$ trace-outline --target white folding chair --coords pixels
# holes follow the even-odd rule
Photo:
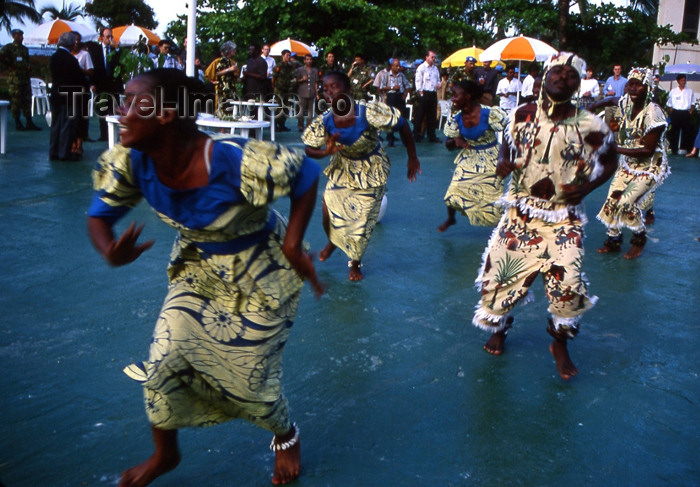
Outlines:
[[[30,78],[32,95],[31,108],[31,113],[32,117],[35,113],[42,115],[50,111],[49,99],[47,91],[47,86],[45,82],[38,78]]]
[[[451,110],[452,104],[451,100],[438,100],[440,109],[440,115],[438,129],[441,130],[446,122],[451,116]]]

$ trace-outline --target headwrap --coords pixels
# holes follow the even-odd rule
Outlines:
[[[646,67],[633,67],[630,71],[627,78],[630,79],[635,79],[639,80],[642,84],[646,84],[651,91],[654,76],[653,72],[650,68]]]
[[[11,30],[11,35],[13,36],[19,34],[23,34],[24,32],[20,29],[16,29],[18,28]]]
[[[558,54],[553,56],[544,64],[545,74],[555,65],[568,65],[574,68],[583,80],[586,70],[586,64],[585,60],[573,53],[563,51]]]
[[[563,51],[553,56],[544,64],[543,83],[546,79],[549,71],[553,67],[559,65],[568,65],[578,72],[580,78],[584,77],[586,70],[586,64],[585,60],[573,53]],[[556,102],[550,98],[543,86],[540,92],[540,100],[538,103],[538,111],[542,106],[542,100],[544,96],[549,100],[550,106],[547,114],[550,116],[556,106],[565,103],[569,103],[571,99],[562,101]],[[571,93],[573,98],[575,93]]]
[[[641,82],[642,84],[647,86],[647,91],[646,98],[644,101],[644,107],[651,101],[653,93],[653,70],[647,67],[633,67],[628,74],[628,80],[635,79]],[[629,96],[625,93],[620,99],[618,103],[619,107],[631,118],[632,106]]]

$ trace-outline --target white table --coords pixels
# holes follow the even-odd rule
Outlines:
[[[257,120],[270,122],[270,140],[275,142],[275,127],[274,118],[275,108],[280,108],[279,104],[271,102],[241,101],[233,101],[230,103],[234,106],[233,115],[234,117],[242,114],[246,115],[250,115],[250,112],[253,107],[257,107]],[[268,114],[266,114],[265,108],[268,108]]]
[[[0,154],[5,154],[6,152],[7,125],[7,112],[11,102],[4,100],[0,100]]]
[[[264,128],[271,127],[271,122],[254,120],[246,121],[232,121],[222,120],[212,117],[200,116],[195,123],[201,128],[212,128],[228,130],[230,134],[240,135],[241,137],[248,138],[252,129],[255,132],[258,139],[262,141],[262,133]],[[119,117],[111,115],[106,117],[108,128],[108,145],[111,149],[118,140],[119,122]]]
[[[195,123],[201,128],[211,128],[228,130],[230,134],[240,135],[241,137],[248,138],[252,129],[256,133],[256,139],[262,140],[263,133],[263,129],[271,127],[271,133],[274,141],[274,124],[268,121],[256,120],[250,120],[244,121],[238,120],[234,121],[222,120],[212,117],[206,117],[200,116]]]
[[[115,144],[119,136],[118,134],[119,130],[119,117],[114,115],[106,116],[106,120],[108,128],[108,147],[111,149]]]

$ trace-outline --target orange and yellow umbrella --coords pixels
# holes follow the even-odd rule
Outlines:
[[[452,67],[463,67],[468,56],[475,57],[478,61],[475,66],[484,66],[480,59],[480,55],[484,50],[477,47],[473,46],[466,48],[462,48],[448,56],[441,64],[441,68]],[[491,67],[495,67],[498,63],[505,67],[504,63],[498,62]]]

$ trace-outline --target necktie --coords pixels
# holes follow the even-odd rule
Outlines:
[[[105,46],[104,49],[104,53],[105,69],[107,69],[108,65],[108,56],[110,52],[110,50],[109,46]]]

